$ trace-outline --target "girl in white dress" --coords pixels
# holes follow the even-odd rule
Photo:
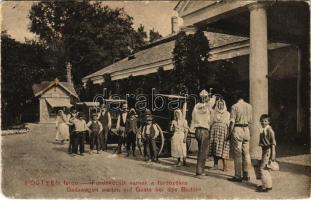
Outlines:
[[[186,166],[186,158],[187,154],[186,143],[187,134],[189,129],[187,122],[182,116],[182,113],[180,109],[178,109],[174,111],[174,119],[172,122],[170,129],[173,133],[173,137],[171,139],[171,153],[172,157],[177,158],[177,167],[181,166],[181,158],[183,161],[183,165]]]
[[[57,133],[56,134],[56,140],[61,142],[63,144],[65,140],[69,140],[69,125],[68,127],[69,120],[67,114],[66,116],[62,110],[59,110],[58,113],[56,120],[56,129]]]

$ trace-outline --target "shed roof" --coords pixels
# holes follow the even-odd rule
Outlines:
[[[33,84],[32,89],[35,96],[36,97],[41,95],[47,91],[47,90],[55,85],[59,85],[61,87],[73,96],[77,98],[79,98],[78,95],[75,90],[73,85],[71,83],[65,82],[61,82],[57,79],[53,80],[55,81],[43,81],[39,84]]]

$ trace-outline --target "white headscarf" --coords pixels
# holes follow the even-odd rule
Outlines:
[[[214,109],[216,112],[223,113],[226,111],[227,111],[227,109],[225,101],[222,99],[220,99],[216,101],[215,109]],[[223,103],[223,109],[220,109],[219,106],[220,103]]]
[[[180,109],[176,109],[174,112],[174,120],[178,121],[177,120],[176,116],[177,112],[180,116],[180,120],[183,120],[183,115],[181,110]]]

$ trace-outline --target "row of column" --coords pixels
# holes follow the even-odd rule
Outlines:
[[[250,16],[250,50],[249,67],[250,103],[253,107],[253,122],[250,126],[251,132],[250,150],[252,158],[259,158],[261,155],[261,150],[258,145],[259,137],[259,127],[260,129],[259,119],[262,114],[268,114],[268,81],[267,77],[268,71],[268,50],[267,27],[267,22],[266,3],[254,3],[249,6]],[[194,26],[181,28],[187,34],[194,34],[197,30],[197,26]]]

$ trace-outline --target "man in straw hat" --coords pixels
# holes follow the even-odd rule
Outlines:
[[[131,150],[132,147],[132,154],[134,158],[136,155],[135,153],[137,136],[138,130],[138,120],[135,109],[133,108],[131,109],[130,109],[128,118],[127,119],[125,127],[126,135],[126,140],[127,158],[130,154]]]
[[[151,113],[150,110],[146,110],[145,115],[145,123],[143,127],[142,128],[142,134],[141,132],[143,143],[144,141],[144,151],[145,161],[150,162],[152,161],[150,160],[157,162],[158,160],[158,156],[157,149],[155,141],[156,138],[158,137],[159,133],[158,125],[157,124],[153,122],[153,118]]]
[[[211,104],[208,92],[205,90],[200,91],[201,102],[197,103],[194,108],[192,114],[191,130],[195,130],[195,135],[198,142],[198,153],[196,171],[196,175],[199,176],[204,176],[205,164],[207,158],[209,147],[208,148],[209,142],[209,134],[211,119],[212,104]]]
[[[99,136],[99,140],[100,150],[105,151],[107,151],[107,142],[109,130],[111,129],[111,116],[109,110],[107,109],[105,104],[102,104],[100,113],[99,114],[98,118],[103,127],[103,129],[100,133]]]
[[[122,152],[122,144],[125,144],[125,125],[127,120],[128,114],[128,106],[126,103],[122,105],[122,109],[119,114],[117,119],[117,123],[116,127],[118,136],[118,141],[117,154],[121,154]]]

